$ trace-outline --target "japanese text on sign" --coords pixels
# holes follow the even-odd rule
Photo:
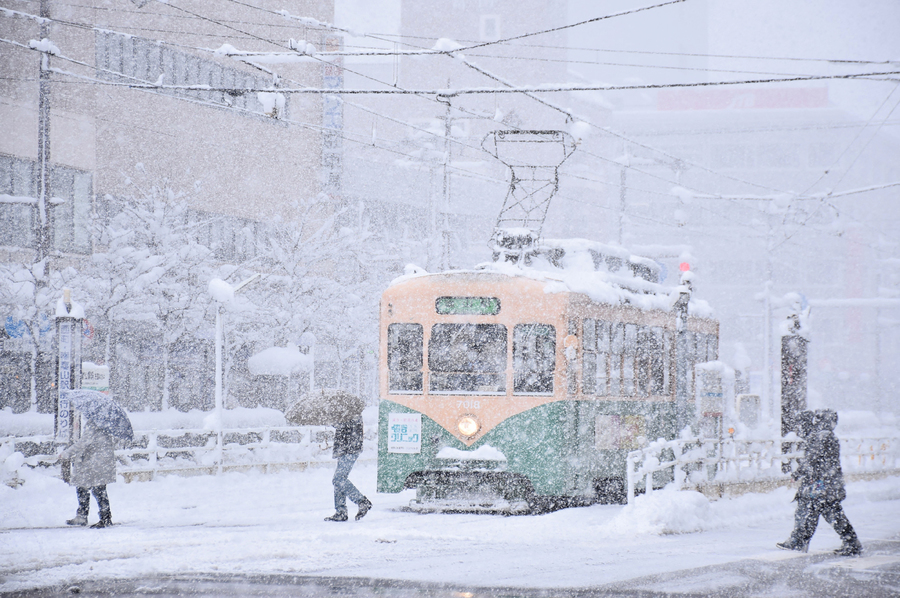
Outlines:
[[[421,450],[421,414],[415,413],[390,413],[388,420],[388,453],[419,453]]]

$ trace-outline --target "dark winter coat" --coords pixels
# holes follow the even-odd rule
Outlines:
[[[805,441],[805,453],[793,477],[800,481],[797,497],[802,498],[829,501],[842,501],[846,496],[840,460],[840,444],[834,432],[837,421],[837,413],[832,410],[818,410],[813,412]]]
[[[341,423],[335,426],[336,430],[334,441],[333,458],[338,458],[342,456],[358,454],[362,452],[363,440],[363,424],[362,417],[358,417]]]
[[[65,459],[70,459],[72,464],[72,472],[68,481],[70,485],[78,487],[88,488],[110,484],[116,482],[116,460],[114,452],[115,446],[114,438],[99,428],[86,421],[80,438],[62,452],[61,457]]]

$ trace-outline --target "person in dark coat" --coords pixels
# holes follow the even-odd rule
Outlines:
[[[337,467],[333,478],[335,514],[325,519],[327,521],[348,521],[348,514],[346,502],[348,498],[358,506],[358,511],[354,519],[359,520],[372,508],[372,503],[349,481],[348,476],[362,449],[363,441],[363,423],[361,415],[336,425],[333,453],[333,458],[337,459]]]
[[[861,554],[862,546],[841,505],[846,495],[840,461],[840,444],[834,432],[838,419],[837,413],[832,410],[803,411],[798,416],[798,434],[804,439],[805,453],[792,477],[800,482],[796,498],[795,526],[788,541],[776,544],[779,548],[807,552],[809,542],[817,527],[820,514],[831,524],[842,540],[842,546],[835,553],[845,556],[855,556]]]
[[[67,483],[76,487],[78,502],[78,509],[74,518],[66,521],[67,525],[80,526],[87,525],[90,503],[90,495],[93,494],[98,505],[100,520],[91,528],[104,528],[112,525],[111,513],[106,485],[116,481],[115,441],[113,437],[89,421],[85,421],[81,437],[61,453],[61,458],[70,461],[72,469]]]

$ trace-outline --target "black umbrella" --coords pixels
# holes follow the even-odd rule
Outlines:
[[[82,389],[63,391],[65,397],[69,399],[72,408],[77,410],[96,427],[106,432],[114,437],[126,440],[132,440],[134,436],[132,425],[125,410],[110,396],[99,391]]]
[[[285,417],[288,422],[295,425],[332,426],[359,417],[365,407],[365,401],[360,397],[338,390],[321,390],[304,395],[286,411]]]

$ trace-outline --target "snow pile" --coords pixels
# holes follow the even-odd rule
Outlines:
[[[439,38],[436,42],[432,49],[439,52],[452,52],[458,50],[464,46],[454,40],[446,38]]]
[[[155,430],[203,429],[205,421],[212,412],[208,411],[193,410],[186,412],[181,412],[173,407],[165,411],[151,412],[134,412],[129,414],[133,427],[136,432]],[[238,407],[233,409],[225,409],[222,413],[223,426],[227,429],[255,428],[269,426],[286,426],[282,412],[276,409],[266,408],[248,408]]]
[[[256,376],[265,375],[274,375],[289,376],[295,373],[308,370],[312,367],[313,357],[309,355],[301,353],[296,345],[290,345],[286,347],[271,347],[256,354],[248,359],[248,366],[250,373]]]
[[[699,492],[665,489],[636,497],[634,504],[625,507],[619,516],[611,523],[611,527],[624,533],[638,533],[663,535],[698,532],[704,529],[711,517],[711,509],[709,500]]]
[[[52,55],[61,55],[59,48],[50,40],[44,37],[41,41],[33,40],[29,40],[29,48],[42,52],[48,53]]]
[[[221,303],[227,303],[234,299],[234,290],[232,286],[224,280],[218,278],[214,278],[209,281],[208,290],[209,294],[217,301]]]
[[[527,266],[505,261],[488,262],[477,265],[472,271],[460,270],[439,273],[435,275],[458,274],[473,272],[494,272],[513,277],[524,277],[543,282],[547,293],[575,292],[585,294],[596,302],[616,305],[629,304],[640,309],[670,311],[685,287],[666,287],[654,281],[661,277],[663,266],[655,260],[636,255],[617,245],[610,245],[584,239],[568,239],[547,239],[538,242],[539,251]],[[691,296],[688,308],[690,314],[699,317],[713,318],[713,311],[707,302]],[[424,269],[408,264],[403,275],[393,280],[391,286],[402,283],[414,277],[429,275]],[[510,237],[526,237],[535,234],[530,229],[503,228],[503,234]],[[684,278],[689,279],[694,273],[687,272]]]
[[[589,137],[591,130],[591,126],[587,123],[583,121],[574,121],[569,127],[569,132],[578,143]]]
[[[301,54],[312,55],[316,53],[317,51],[316,47],[311,43],[310,43],[305,40],[296,40],[292,38],[288,42],[288,46],[289,48],[298,52]]]
[[[244,53],[230,44],[225,43],[227,44],[223,44],[218,48],[214,50],[214,54],[229,56],[241,54]]]
[[[485,444],[473,451],[465,451],[450,447],[444,447],[437,453],[436,457],[440,459],[465,460],[507,461],[505,455],[497,448]]]
[[[21,437],[52,434],[54,429],[54,415],[29,412],[27,413],[14,414],[10,406],[0,410],[0,437],[11,436]]]
[[[273,117],[284,113],[285,105],[286,100],[284,94],[272,92],[258,92],[257,95],[258,100],[262,106],[265,114]]]

